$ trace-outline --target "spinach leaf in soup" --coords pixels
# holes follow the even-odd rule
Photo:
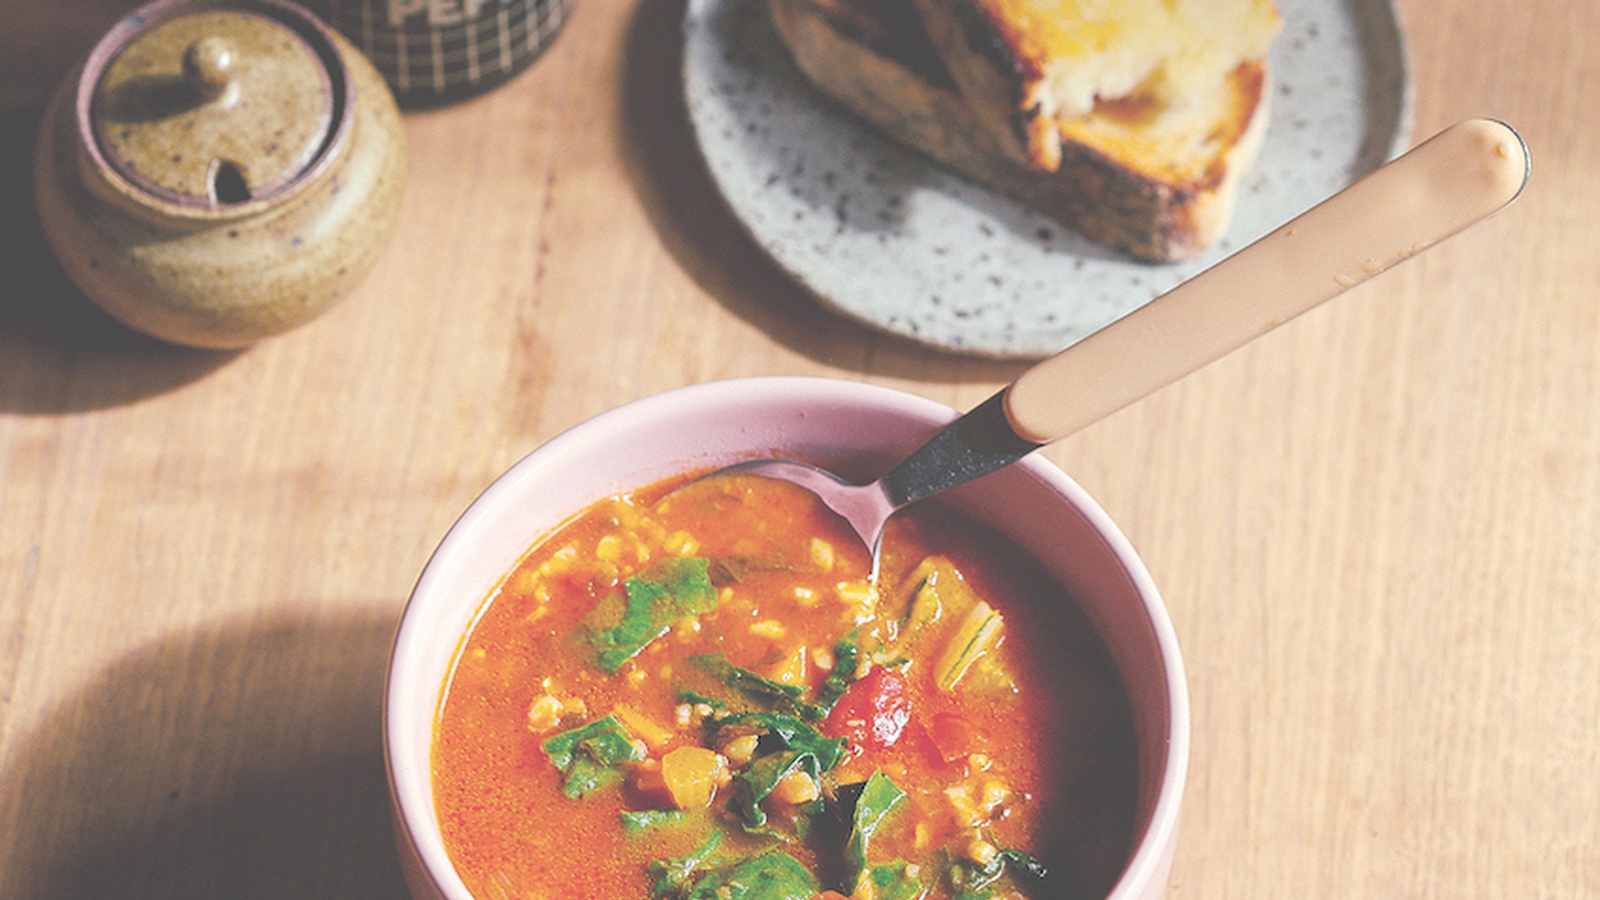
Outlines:
[[[708,575],[708,560],[697,557],[668,557],[657,561],[624,582],[622,592],[609,594],[583,619],[588,642],[595,653],[595,662],[604,671],[613,674],[651,642],[665,634],[677,621],[717,609],[717,593]]]
[[[621,814],[620,819],[624,832],[631,836],[642,834],[659,828],[682,824],[687,817],[684,810],[652,810],[626,811]]]
[[[845,739],[825,737],[810,724],[796,717],[780,713],[758,712],[742,712],[726,715],[715,721],[716,731],[730,730],[761,734],[779,747],[809,752],[816,755],[821,772],[829,771],[842,760],[845,750]]]
[[[701,878],[687,896],[687,900],[812,900],[820,890],[816,879],[802,864],[786,853],[773,851],[738,862],[724,869],[714,871]]]
[[[551,761],[564,775],[563,792],[570,798],[580,797],[594,790],[619,782],[623,776],[617,765],[644,759],[644,753],[641,746],[613,714],[547,738],[540,746]]]
[[[767,824],[767,812],[760,805],[776,788],[780,782],[796,773],[803,773],[814,781],[821,775],[815,755],[806,751],[782,750],[756,758],[734,778],[735,793],[728,807],[739,816],[748,828],[759,829]]]
[[[803,699],[806,689],[803,685],[786,684],[732,664],[721,653],[709,653],[689,657],[692,664],[745,699],[764,708],[786,710],[813,720],[822,718],[820,712]]]
[[[747,829],[761,829],[767,824],[767,815],[760,805],[783,780],[797,773],[802,773],[814,781],[838,764],[844,756],[845,746],[843,739],[825,737],[809,724],[793,716],[779,713],[745,712],[728,715],[718,720],[712,744],[720,743],[722,733],[759,735],[756,755],[734,778],[729,809],[737,814]]]
[[[952,865],[949,871],[949,880],[957,892],[957,900],[982,900],[990,895],[987,889],[995,885],[1004,876],[1009,876],[1013,883],[1024,884],[1042,881],[1048,874],[1046,867],[1032,855],[1016,849],[1002,848],[990,862],[981,866],[963,862]]]
[[[857,642],[849,637],[841,639],[836,645],[834,651],[834,664],[819,689],[816,704],[824,716],[829,712],[855,680],[861,654],[861,649]]]
[[[692,876],[718,848],[723,836],[722,832],[714,831],[697,849],[686,856],[678,859],[660,860],[650,863],[646,872],[654,879],[651,889],[651,897],[655,900],[681,897],[690,889]]]
[[[871,895],[876,900],[921,900],[928,894],[928,889],[921,882],[917,875],[917,867],[905,862],[897,862],[873,867],[862,876],[872,884]]]
[[[883,821],[906,797],[905,793],[880,771],[875,771],[861,787],[850,811],[851,830],[845,849],[845,867],[843,884],[855,893],[861,877],[867,870],[869,842]]]

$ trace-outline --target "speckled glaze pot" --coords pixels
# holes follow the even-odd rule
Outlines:
[[[91,300],[127,325],[173,343],[220,348],[244,346],[308,322],[346,295],[377,261],[394,228],[404,184],[404,150],[398,109],[384,80],[350,44],[301,7],[277,0],[157,0],[124,17],[65,81],[45,114],[36,156],[36,200],[45,234],[67,273]]]

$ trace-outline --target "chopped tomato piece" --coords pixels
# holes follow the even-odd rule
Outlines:
[[[899,741],[911,719],[911,702],[905,677],[893,670],[878,668],[850,686],[831,711],[824,725],[824,731],[832,737],[845,737],[852,746],[870,750],[891,747]]]

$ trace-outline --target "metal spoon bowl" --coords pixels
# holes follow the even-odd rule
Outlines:
[[[1473,119],[1449,128],[1226,259],[1068,349],[1033,366],[1016,381],[939,432],[879,479],[859,485],[818,467],[786,459],[749,460],[713,471],[701,479],[737,472],[785,480],[807,488],[847,522],[872,553],[872,579],[877,580],[884,526],[897,509],[1012,463],[1215,360],[1277,326],[1496,212],[1516,198],[1530,174],[1527,148],[1513,128],[1494,120]]]

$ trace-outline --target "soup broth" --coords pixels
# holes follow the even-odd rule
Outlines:
[[[1134,827],[1136,753],[1128,702],[1107,654],[1078,608],[1034,561],[987,528],[950,508],[924,503],[892,520],[878,585],[868,583],[869,556],[856,538],[806,490],[757,477],[719,477],[686,485],[666,484],[600,503],[537,544],[497,588],[461,646],[437,719],[432,762],[436,809],[450,858],[476,898],[889,900],[1104,896],[1126,862]]]

